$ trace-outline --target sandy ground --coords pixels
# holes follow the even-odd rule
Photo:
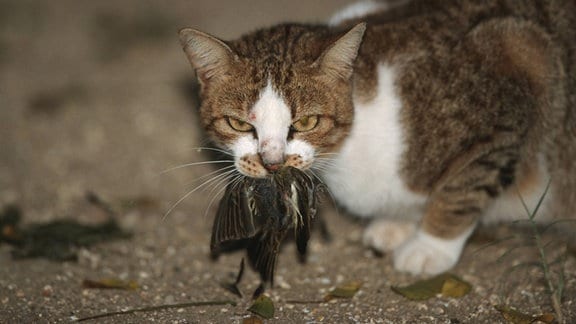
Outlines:
[[[209,158],[194,148],[207,144],[197,126],[196,103],[190,91],[191,70],[177,42],[177,29],[190,25],[230,40],[244,32],[282,21],[316,22],[325,20],[334,10],[351,1],[340,0],[244,1],[152,1],[0,0],[0,208],[10,203],[22,207],[26,223],[68,218],[90,223],[101,221],[103,216],[83,199],[87,191],[94,192],[114,208],[123,227],[135,233],[133,238],[80,249],[78,262],[54,262],[38,259],[12,260],[9,245],[0,245],[0,323],[65,322],[92,315],[147,306],[198,301],[234,300],[238,305],[189,307],[109,317],[94,322],[121,323],[219,323],[240,322],[248,315],[249,297],[237,298],[218,285],[237,270],[241,254],[226,255],[217,262],[210,262],[208,249],[215,191],[209,189],[191,194],[164,219],[163,214],[184,194],[199,184],[198,178],[214,170],[209,166],[190,167],[162,173],[166,168]],[[288,244],[281,254],[277,270],[277,286],[268,292],[277,307],[273,323],[496,323],[504,321],[492,305],[504,302],[533,314],[552,311],[549,295],[538,271],[513,266],[533,257],[528,248],[519,249],[500,261],[498,257],[515,245],[505,241],[482,250],[480,238],[467,247],[462,262],[452,271],[474,285],[471,293],[460,299],[435,298],[422,302],[410,301],[391,292],[390,286],[414,282],[417,278],[393,271],[389,256],[378,257],[360,245],[361,225],[336,210],[326,199],[324,213],[334,238],[329,244],[313,236],[308,264],[298,264],[293,246]],[[571,253],[565,264],[566,277],[563,310],[569,322],[576,322],[576,260]],[[331,287],[352,280],[363,281],[363,287],[354,298],[323,303],[293,303],[320,299]],[[137,281],[140,288],[131,291],[83,289],[80,282],[85,279],[116,278]],[[248,297],[259,281],[253,272],[247,273],[240,287]],[[510,228],[488,229],[503,238]]]

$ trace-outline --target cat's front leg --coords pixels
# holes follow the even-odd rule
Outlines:
[[[449,192],[445,192],[432,196],[419,228],[406,240],[394,250],[394,265],[397,270],[414,274],[438,274],[446,271],[453,267],[458,261],[466,241],[475,228],[477,218],[485,199],[482,193],[470,194],[461,194]]]
[[[438,274],[446,271],[455,266],[459,259],[463,248],[467,239],[473,231],[474,225],[457,237],[449,239],[444,239],[430,234],[421,228],[416,231],[415,235],[410,238],[400,245],[394,251],[394,267],[398,270],[415,274]]]
[[[415,274],[436,274],[449,270],[458,262],[464,246],[488,204],[498,197],[500,193],[514,181],[517,156],[517,150],[515,145],[511,145],[512,141],[504,141],[508,146],[495,150],[496,145],[492,144],[492,152],[484,153],[485,144],[478,144],[465,154],[455,160],[442,179],[438,180],[436,188],[430,195],[421,223],[414,235],[394,250],[394,266],[398,270]]]

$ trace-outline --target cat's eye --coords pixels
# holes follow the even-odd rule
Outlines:
[[[227,120],[230,127],[237,131],[244,132],[248,132],[253,130],[253,126],[249,123],[240,120],[232,117],[228,117]]]
[[[316,115],[308,115],[310,116],[305,116],[301,118],[294,122],[293,121],[292,127],[295,131],[300,132],[310,131],[311,130],[315,128],[318,123],[318,116]]]

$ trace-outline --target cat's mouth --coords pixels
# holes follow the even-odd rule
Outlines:
[[[264,178],[276,172],[285,166],[290,166],[302,170],[306,170],[311,167],[313,160],[309,159],[307,160],[298,154],[285,155],[283,160],[275,163],[264,163],[263,160],[259,154],[246,154],[236,159],[235,164],[237,170],[243,175],[254,178]]]

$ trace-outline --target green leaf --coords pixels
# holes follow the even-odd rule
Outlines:
[[[340,286],[336,287],[329,292],[324,298],[325,302],[331,300],[335,298],[351,298],[358,292],[362,285],[362,282],[358,281],[351,281]]]
[[[467,294],[468,294],[471,289],[471,285],[469,283],[465,282],[454,276],[455,277],[450,277],[446,278],[442,286],[441,292],[442,296],[449,297],[458,298],[462,297]]]
[[[425,300],[434,297],[439,294],[445,297],[459,298],[467,294],[471,289],[471,285],[453,274],[441,274],[429,279],[419,281],[405,287],[392,286],[391,289],[395,292],[411,300]]]
[[[274,315],[274,305],[272,301],[267,295],[261,294],[253,303],[248,310],[249,311],[266,319],[271,319]]]

